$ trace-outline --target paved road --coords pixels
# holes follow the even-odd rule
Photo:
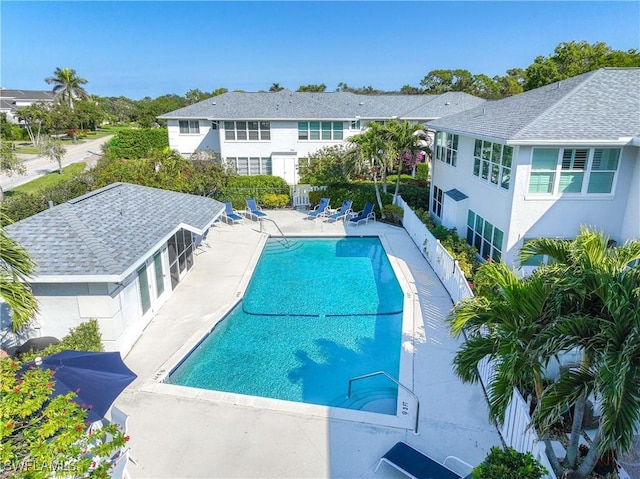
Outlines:
[[[14,175],[10,177],[3,175],[0,178],[0,184],[4,192],[33,180],[48,173],[58,169],[58,165],[46,158],[35,155],[27,155],[22,163],[26,166],[27,172],[25,175]],[[82,161],[92,156],[92,153],[102,154],[101,145],[113,137],[111,135],[100,138],[73,145],[66,147],[67,152],[62,163],[63,167],[78,162]]]

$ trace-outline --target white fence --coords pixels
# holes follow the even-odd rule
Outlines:
[[[294,208],[299,207],[305,207],[311,205],[309,198],[309,192],[314,191],[320,190],[324,190],[328,187],[324,186],[298,185],[290,186],[291,190],[292,205]]]
[[[465,277],[457,263],[434,236],[430,233],[424,224],[402,198],[398,197],[395,203],[404,209],[403,224],[404,228],[427,260],[447,290],[451,298],[455,302],[465,298],[474,297]],[[506,444],[520,452],[530,452],[546,468],[548,472],[544,479],[557,479],[548,460],[544,443],[540,441],[534,428],[529,427],[531,420],[529,413],[529,406],[515,387],[513,396],[505,415],[505,420],[501,427],[500,432]],[[482,384],[485,389],[495,374],[495,365],[487,356],[477,365]]]
[[[404,209],[403,224],[404,228],[427,260],[445,287],[454,302],[474,296],[464,275],[460,269],[456,261],[430,232],[424,224],[402,198],[398,197],[396,200],[396,204]]]

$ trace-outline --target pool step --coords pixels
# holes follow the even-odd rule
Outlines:
[[[343,396],[336,398],[328,406],[386,414],[395,415],[397,411],[397,389],[389,387],[381,387],[375,388],[359,389],[353,392],[351,398],[347,398]]]
[[[279,237],[273,237],[271,238],[276,241],[267,242],[264,248],[263,252],[266,254],[281,254],[286,253],[300,249],[304,245],[301,242],[293,240],[289,240],[288,243],[283,239]]]

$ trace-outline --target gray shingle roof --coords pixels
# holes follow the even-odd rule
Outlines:
[[[5,99],[11,99],[15,100],[26,101],[53,100],[54,96],[53,91],[41,90],[26,90],[6,89],[2,88],[0,91],[0,98]]]
[[[485,100],[463,93],[449,93],[441,95],[359,95],[348,92],[327,92],[315,93],[284,90],[278,92],[229,92],[157,117],[161,119],[175,119],[246,120],[251,119],[274,120],[302,120],[307,119],[352,120],[358,117],[365,119],[389,119],[393,117],[410,120],[429,120],[440,117],[444,114],[454,113],[483,104]]]
[[[493,138],[514,143],[543,141],[613,141],[626,137],[640,137],[640,68],[604,68],[500,100],[488,102],[478,107],[433,121],[431,127],[458,133]]]
[[[115,183],[108,186],[7,226],[6,231],[9,236],[25,246],[38,265],[34,282],[45,282],[47,276],[67,276],[64,281],[73,282],[75,276],[106,276],[123,278],[123,274],[143,261],[154,248],[167,239],[182,225],[197,233],[203,233],[224,209],[224,204],[209,198],[123,183]]]

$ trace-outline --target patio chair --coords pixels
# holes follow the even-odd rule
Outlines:
[[[309,212],[305,218],[306,219],[314,220],[315,218],[326,216],[329,206],[330,198],[321,198],[320,202],[314,209]]]
[[[369,219],[376,220],[374,210],[373,212],[374,207],[373,203],[366,203],[364,209],[357,213],[355,217],[350,218],[349,224],[355,225],[359,225],[359,223],[363,221],[367,224]]]
[[[110,460],[112,467],[110,471],[110,477],[113,479],[128,479],[131,477],[126,470],[126,467],[129,459],[130,459],[128,450],[124,450],[124,451],[117,453]]]
[[[267,216],[256,203],[255,199],[251,198],[246,200],[247,207],[246,212],[247,216],[253,217],[257,220],[263,217]]]
[[[340,208],[331,214],[326,217],[325,221],[329,222],[332,221],[337,221],[340,219],[346,220],[347,216],[352,212],[352,200],[345,200]]]
[[[436,461],[403,442],[398,442],[388,451],[384,455],[377,464],[375,473],[383,462],[392,466],[411,478],[416,479],[459,479],[463,477],[446,466]],[[456,460],[468,467],[472,469],[471,465],[461,460],[454,456],[448,456],[443,463],[450,459]],[[470,479],[472,474],[470,474],[464,479]]]
[[[231,202],[225,202],[225,210],[222,214],[222,218],[226,221],[232,224],[243,221],[244,219],[239,213],[239,212],[234,209]]]

